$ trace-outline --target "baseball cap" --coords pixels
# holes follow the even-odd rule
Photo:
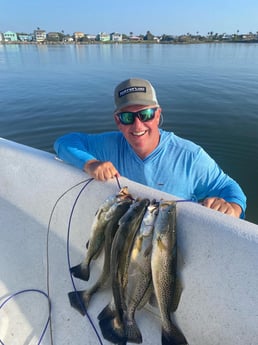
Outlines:
[[[132,105],[155,106],[159,106],[156,96],[155,90],[149,81],[147,80],[135,78],[130,78],[120,83],[115,89],[114,94],[114,98],[116,107],[116,111],[128,106]]]

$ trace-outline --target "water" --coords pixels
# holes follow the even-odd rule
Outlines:
[[[142,77],[150,80],[156,89],[158,98],[163,110],[164,122],[162,127],[199,144],[219,163],[223,170],[239,182],[248,198],[248,205],[246,219],[258,225],[258,181],[258,44],[226,44],[178,45],[92,45],[86,46],[0,45],[0,136],[20,143],[51,152],[53,143],[58,136],[71,131],[99,132],[116,129],[112,116],[113,105],[113,90],[116,84],[129,77]]]

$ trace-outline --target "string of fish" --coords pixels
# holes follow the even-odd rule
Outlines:
[[[76,276],[76,274],[72,268],[71,269],[69,250],[69,241],[71,221],[74,209],[79,198],[82,192],[93,179],[88,179],[80,182],[71,187],[62,194],[56,201],[53,207],[49,218],[47,234],[47,293],[39,289],[25,289],[12,294],[7,297],[0,305],[0,310],[11,300],[17,296],[26,293],[30,292],[42,294],[47,298],[49,307],[49,315],[41,335],[39,339],[38,345],[40,345],[45,334],[48,326],[50,326],[51,345],[53,345],[53,339],[51,317],[51,304],[50,297],[49,289],[50,291],[49,282],[49,258],[48,245],[50,228],[53,215],[56,207],[59,201],[69,192],[74,188],[80,185],[80,184],[84,184],[83,188],[79,192],[72,207],[72,210],[70,214],[68,227],[67,234],[67,254],[68,266],[71,273],[70,277],[74,288],[74,292],[77,297],[76,308],[78,308],[78,302],[80,311],[87,317],[99,341],[100,345],[103,345],[100,336],[89,315],[87,311],[87,302],[85,305],[85,292],[83,297],[80,292],[77,291],[75,285],[72,275]],[[194,200],[177,200],[177,202],[188,202]],[[120,190],[122,190],[118,178],[117,183]],[[68,294],[71,302],[71,295],[74,299],[73,293]],[[3,341],[0,338],[0,344],[5,345]]]
[[[176,265],[177,258],[176,225],[176,203],[190,200],[179,200],[175,201],[160,200],[159,202],[145,198],[134,198],[128,191],[128,187],[122,187],[118,184],[120,188],[119,193],[109,196],[99,208],[93,221],[90,238],[87,244],[87,251],[84,260],[78,265],[71,267],[71,274],[76,278],[87,281],[90,279],[90,273],[91,261],[99,259],[100,253],[104,251],[104,260],[101,274],[97,280],[88,290],[74,291],[68,294],[71,306],[85,316],[93,295],[98,291],[110,285],[112,289],[112,298],[110,302],[98,315],[99,324],[103,337],[112,343],[121,345],[129,342],[142,343],[142,334],[134,318],[136,310],[144,307],[148,301],[159,308],[161,320],[161,339],[162,345],[187,345],[187,341],[183,334],[171,320],[171,313],[176,310],[179,302],[181,289],[180,283],[177,278]]]

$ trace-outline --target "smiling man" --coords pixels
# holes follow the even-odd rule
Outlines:
[[[82,169],[97,180],[104,181],[121,175],[134,181],[172,194],[178,197],[197,200],[205,206],[229,215],[243,218],[246,207],[246,198],[240,186],[233,179],[226,175],[213,159],[199,146],[188,140],[178,137],[172,132],[168,132],[159,128],[161,116],[161,108],[158,102],[154,88],[148,80],[132,78],[121,82],[115,89],[114,96],[116,108],[114,112],[114,119],[119,131],[96,134],[74,133],[68,134],[56,140],[54,147],[59,158]]]

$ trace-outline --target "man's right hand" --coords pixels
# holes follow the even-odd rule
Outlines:
[[[108,161],[90,160],[85,163],[83,170],[95,179],[101,181],[105,181],[114,178],[115,176],[119,177],[120,175],[112,163]]]

